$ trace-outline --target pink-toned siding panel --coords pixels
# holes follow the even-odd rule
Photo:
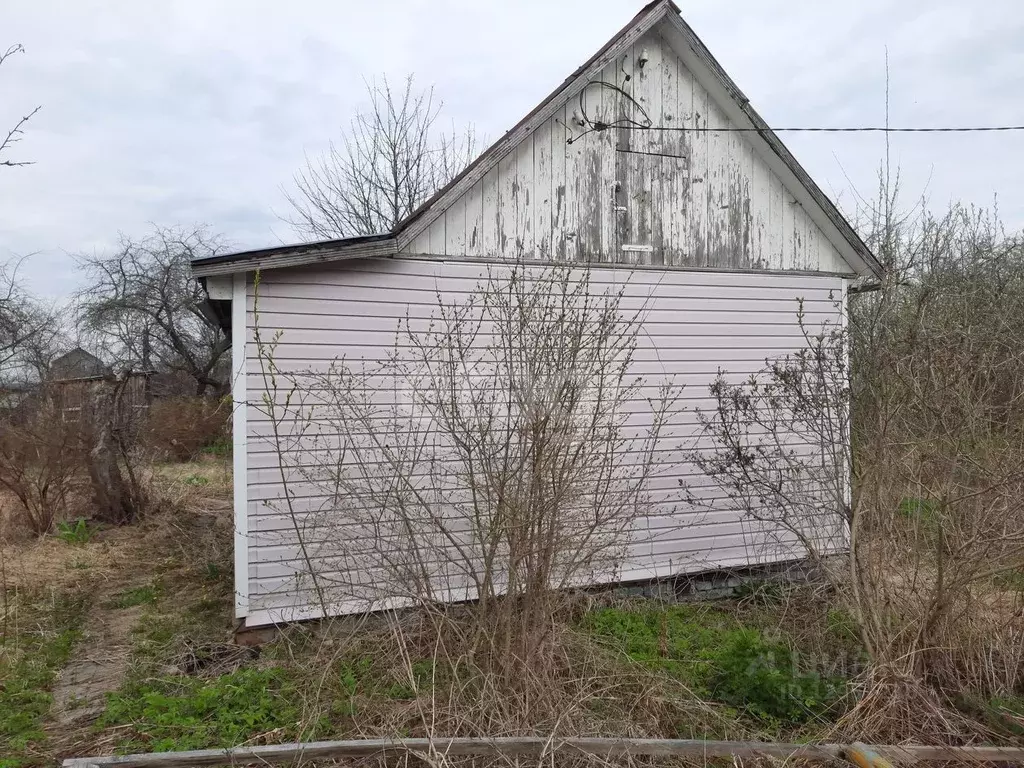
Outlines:
[[[662,450],[668,459],[660,475],[651,481],[652,494],[664,493],[666,501],[638,526],[615,578],[635,579],[792,558],[800,549],[785,536],[756,529],[683,456],[696,434],[695,408],[711,407],[707,387],[721,368],[741,378],[757,371],[766,359],[798,350],[804,343],[796,320],[797,300],[802,299],[810,322],[839,322],[840,277],[821,276],[638,270],[602,267],[590,271],[592,289],[624,288],[623,307],[646,313],[635,362],[637,374],[647,376],[649,385],[625,406],[631,426],[643,426],[650,413],[643,401],[666,376],[686,385],[682,398],[686,408],[668,428]],[[248,556],[250,624],[317,614],[310,578],[302,574],[305,557],[321,564],[324,583],[352,584],[336,543],[346,530],[345,514],[309,475],[309,468],[331,453],[338,430],[317,408],[315,391],[278,392],[274,407],[307,408],[311,420],[273,424],[262,396],[268,388],[255,343],[247,343],[247,427]],[[326,370],[334,359],[377,361],[393,351],[399,316],[412,318],[413,326],[426,328],[440,296],[453,301],[468,297],[486,274],[486,265],[455,260],[394,259],[353,262],[264,273],[261,277],[258,320],[262,340],[276,339],[275,362],[286,374]],[[681,481],[712,502],[710,511],[688,509],[676,499]],[[253,286],[249,283],[247,316],[248,341],[253,342]],[[330,612],[359,610],[357,603],[337,600]],[[364,569],[355,581],[371,582],[384,576]],[[402,393],[380,392],[372,395],[383,403]]]

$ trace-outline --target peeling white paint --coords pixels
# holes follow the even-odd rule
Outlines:
[[[673,266],[853,273],[852,269],[742,132],[644,130],[626,120],[642,121],[643,115],[613,84],[639,103],[655,126],[697,129],[736,127],[656,29],[637,41],[623,57],[606,65],[579,98],[570,99],[408,245],[403,253],[498,259],[555,258],[593,262],[618,261]],[[580,126],[585,114],[591,128]],[[641,50],[647,60],[640,68]]]

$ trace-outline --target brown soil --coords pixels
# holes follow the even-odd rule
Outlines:
[[[87,618],[82,637],[66,667],[62,670],[53,690],[53,700],[50,718],[51,746],[60,749],[61,736],[71,733],[76,729],[94,722],[104,709],[105,695],[118,689],[126,678],[131,650],[131,633],[143,613],[141,605],[128,608],[110,611],[93,610]]]

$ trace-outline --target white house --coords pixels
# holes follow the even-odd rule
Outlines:
[[[565,262],[586,265],[595,284],[626,285],[627,295],[642,298],[656,319],[642,336],[640,360],[658,358],[658,369],[683,377],[691,392],[704,391],[720,367],[743,375],[759,370],[766,358],[791,352],[803,343],[795,314],[797,298],[803,298],[810,321],[844,322],[843,302],[852,280],[881,276],[881,266],[853,229],[770,129],[684,21],[672,0],[655,0],[460,175],[390,233],[217,256],[192,264],[233,337],[234,383],[236,613],[248,627],[357,609],[346,602],[327,608],[310,593],[298,552],[303,534],[295,522],[317,502],[298,493],[282,511],[282,451],[293,451],[293,470],[307,444],[271,442],[261,400],[267,388],[254,345],[254,274],[259,274],[259,324],[264,340],[280,332],[274,359],[280,368],[296,371],[341,357],[379,359],[391,346],[398,316],[428,317],[438,287],[447,292],[470,292],[489,264]],[[665,515],[648,525],[649,536],[635,543],[614,578],[634,580],[790,558],[793,552],[752,549],[749,528],[738,511],[723,509],[698,523]],[[330,543],[321,541],[304,556],[328,560]],[[681,468],[673,483],[696,470]]]

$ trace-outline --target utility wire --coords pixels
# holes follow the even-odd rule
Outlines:
[[[905,133],[968,133],[1017,132],[1024,131],[1024,125],[984,126],[898,127],[875,126],[844,127],[789,127],[767,128],[745,127],[696,127],[643,125],[630,120],[628,124],[621,122],[606,123],[601,121],[592,121],[587,118],[584,124],[589,126],[580,133],[574,135],[569,127],[559,121],[570,135],[566,142],[570,145],[592,133],[621,127],[631,131],[671,132],[704,134],[709,133],[762,133],[769,131],[774,133],[789,132],[818,133],[880,133],[884,134]]]
[[[623,86],[599,79],[589,81],[579,93],[580,126],[583,130],[577,134],[565,123],[557,120],[569,134],[565,142],[570,145],[590,134],[616,128],[641,131],[695,133],[763,133],[768,130],[775,133],[788,132],[819,133],[881,133],[887,135],[897,133],[958,133],[1013,132],[1024,131],[1024,125],[967,126],[903,127],[891,127],[888,121],[888,79],[887,83],[886,120],[883,126],[791,126],[774,128],[740,127],[656,126],[648,113],[638,100],[623,87],[630,79],[623,66],[624,79]],[[588,114],[586,98],[587,90],[592,86],[607,89],[617,93],[639,112],[644,121],[624,116],[612,121],[593,119]]]
[[[570,135],[567,139],[567,144],[571,144],[592,133],[621,127],[631,131],[671,132],[704,134],[709,133],[762,133],[769,131],[774,133],[789,132],[816,133],[879,133],[888,135],[898,133],[973,133],[1018,132],[1024,131],[1024,125],[986,126],[897,127],[876,126],[838,127],[824,127],[792,126],[773,128],[739,127],[710,127],[662,126],[644,125],[633,121],[606,123],[585,118],[584,125],[589,126],[580,133],[574,135],[569,127],[559,121]]]
[[[715,128],[707,127],[651,126],[645,127],[637,126],[631,129],[670,132],[695,132],[700,133],[723,132],[753,132],[758,133],[767,130],[774,132],[826,132],[830,133],[845,132],[908,133],[947,133],[1024,131],[1024,125],[1007,125],[1003,126],[921,127],[898,127],[876,126],[844,127],[787,127],[767,128],[745,127],[729,127]]]

